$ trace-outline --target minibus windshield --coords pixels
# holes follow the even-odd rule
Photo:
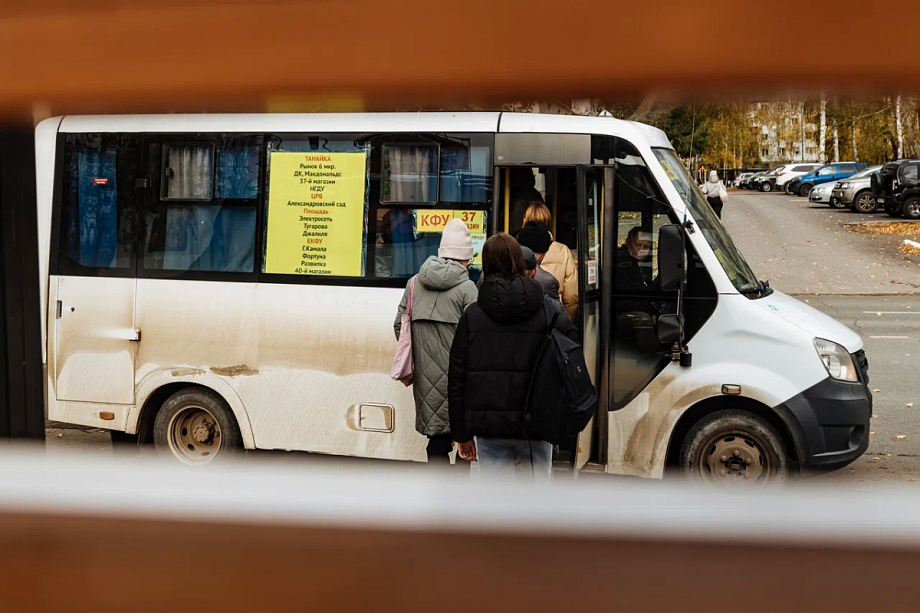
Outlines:
[[[758,281],[756,276],[735,245],[727,232],[702,194],[699,188],[675,152],[670,149],[654,148],[653,151],[692,215],[698,227],[709,244],[728,277],[739,292],[745,294],[753,294],[757,297],[767,294]]]

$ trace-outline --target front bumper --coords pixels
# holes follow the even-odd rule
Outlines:
[[[867,366],[864,353],[860,352],[853,356],[855,362],[865,369],[861,373],[861,380],[856,383],[841,382],[828,378],[783,403],[775,409],[787,421],[791,416],[793,423],[789,424],[797,449],[799,463],[801,471],[837,469],[851,463],[867,450],[869,439],[869,429],[873,400],[868,387]]]
[[[830,201],[832,191],[823,191],[818,194],[816,189],[813,189],[809,194],[809,202],[828,204]]]
[[[851,205],[853,203],[854,193],[855,191],[852,187],[847,189],[834,189],[832,193],[833,197],[835,198],[843,204],[847,206]]]

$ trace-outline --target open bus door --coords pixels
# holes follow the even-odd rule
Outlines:
[[[602,286],[605,190],[605,186],[612,185],[612,169],[579,166],[577,170],[578,235],[577,246],[577,257],[579,288],[579,325],[582,332],[582,342],[585,360],[594,383],[598,390],[599,403],[598,413],[578,436],[574,453],[574,471],[576,476],[589,461],[597,459],[602,446],[597,443],[603,440],[604,436],[597,436],[606,429],[606,405],[604,401],[606,390],[606,369],[602,345],[606,337],[603,332],[604,310],[607,305]]]

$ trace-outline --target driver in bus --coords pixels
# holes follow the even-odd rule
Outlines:
[[[636,299],[620,298],[615,300],[615,311],[617,315],[616,334],[621,343],[619,350],[638,359],[657,350],[659,345],[655,325],[659,311],[657,302],[649,300],[648,296],[656,292],[656,281],[653,277],[652,259],[653,247],[653,238],[650,232],[643,231],[641,227],[636,226],[629,231],[626,241],[616,252],[615,283],[617,291],[637,295]]]
[[[617,289],[634,292],[645,293],[653,290],[654,285],[652,263],[652,254],[653,242],[651,233],[643,231],[637,226],[631,229],[624,244],[616,252],[616,269],[615,276]]]

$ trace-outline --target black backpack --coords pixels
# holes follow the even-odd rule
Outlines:
[[[556,329],[555,325],[561,310],[550,316],[544,303],[544,314],[550,322],[544,338],[538,350],[535,364],[531,377],[524,413],[524,438],[531,440],[542,440],[555,444],[564,444],[584,429],[596,411],[598,400],[595,388],[591,381],[581,346]]]

